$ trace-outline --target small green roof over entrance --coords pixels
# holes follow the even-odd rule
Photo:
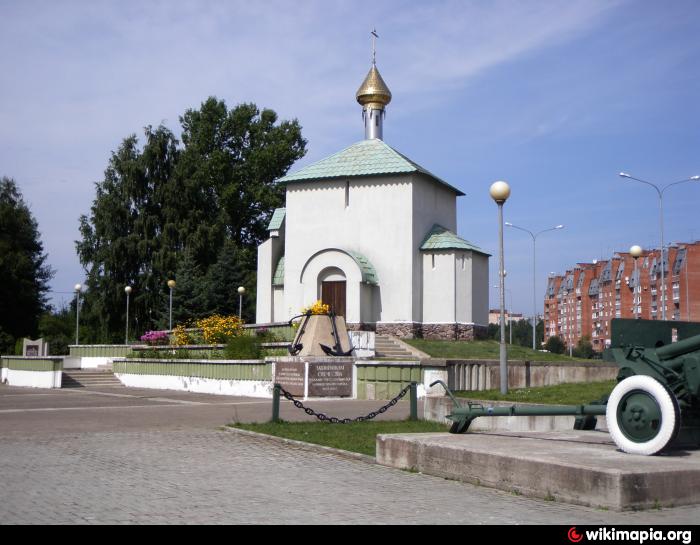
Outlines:
[[[421,173],[453,191],[459,196],[464,196],[463,192],[447,183],[416,163],[412,161],[379,139],[370,139],[360,141],[341,151],[317,162],[307,166],[298,171],[280,178],[278,183],[291,183],[340,178],[394,174],[402,174]]]
[[[420,247],[420,251],[443,250],[466,250],[482,254],[487,256],[491,256],[475,245],[461,238],[454,233],[439,225],[435,224],[426,236]]]
[[[285,218],[286,210],[285,208],[277,208],[274,212],[267,229],[270,230],[278,230],[281,228]]]

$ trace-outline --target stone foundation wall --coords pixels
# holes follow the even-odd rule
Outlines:
[[[424,323],[422,326],[422,337],[429,340],[466,340],[470,341],[485,338],[487,331],[487,327],[474,324],[462,324],[458,323],[444,324],[428,324]]]
[[[348,331],[374,331],[380,335],[388,335],[403,338],[423,338],[431,340],[480,340],[487,337],[487,326],[475,324],[449,323],[444,324],[408,322],[400,323],[353,323],[347,324]]]
[[[422,325],[424,324],[413,322],[409,322],[405,323],[376,323],[376,333],[382,335],[389,335],[401,338],[420,338],[422,335]]]

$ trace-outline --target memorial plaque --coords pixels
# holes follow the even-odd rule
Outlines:
[[[309,386],[308,393],[309,397],[351,397],[353,393],[353,365],[346,363],[335,363],[331,362],[315,363],[310,362],[308,374]]]
[[[26,357],[33,357],[48,356],[48,344],[42,338],[35,340],[24,338],[23,341],[23,350],[22,354]]]
[[[275,368],[275,373],[274,382],[281,385],[287,392],[296,397],[304,396],[305,376],[305,364],[302,362],[277,362]]]

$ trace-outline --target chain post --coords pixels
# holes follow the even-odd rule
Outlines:
[[[274,384],[273,396],[272,419],[272,423],[279,423],[280,404],[281,384]]]
[[[348,424],[354,422],[364,422],[373,419],[393,407],[412,389],[411,385],[407,386],[394,398],[385,405],[377,410],[371,412],[367,415],[358,417],[353,419],[349,418],[343,418],[329,417],[323,413],[319,413],[308,407],[305,407],[303,403],[297,400],[288,392],[278,384],[275,384],[274,393],[280,392],[285,398],[293,403],[295,407],[300,409],[310,416],[314,416],[321,421],[333,424]],[[274,410],[274,396],[273,394],[273,412]],[[417,417],[417,409],[415,412]]]
[[[417,390],[417,382],[411,382],[410,387],[410,421],[418,421],[418,413]]]

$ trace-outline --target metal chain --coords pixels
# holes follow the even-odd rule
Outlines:
[[[364,422],[373,419],[380,414],[382,414],[394,406],[410,391],[411,384],[402,390],[399,394],[385,405],[376,411],[371,412],[367,415],[358,417],[353,419],[345,418],[341,419],[334,417],[328,417],[327,415],[315,411],[294,398],[290,393],[280,386],[280,392],[299,409],[301,409],[309,415],[314,416],[320,420],[334,424],[347,424],[355,422]]]

